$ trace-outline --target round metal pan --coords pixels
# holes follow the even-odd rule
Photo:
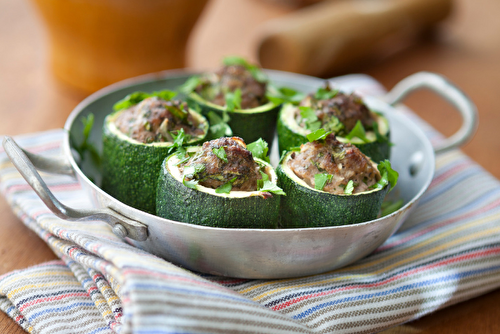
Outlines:
[[[390,121],[392,146],[391,159],[393,167],[400,175],[397,187],[391,192],[391,196],[403,199],[405,204],[401,209],[385,217],[354,225],[299,229],[231,229],[206,227],[168,220],[137,210],[118,201],[99,188],[100,176],[98,169],[89,158],[77,162],[72,152],[72,142],[81,142],[83,134],[81,118],[93,113],[95,118],[90,140],[97,148],[101,148],[101,131],[104,118],[112,109],[114,103],[133,91],[152,91],[164,89],[174,89],[184,82],[192,73],[181,71],[166,71],[123,81],[105,88],[82,101],[72,112],[65,125],[66,134],[62,143],[63,155],[58,159],[46,158],[23,151],[10,137],[5,137],[3,145],[12,162],[48,207],[59,217],[70,220],[103,220],[111,226],[115,234],[123,238],[127,237],[135,245],[167,260],[191,270],[219,275],[246,278],[276,278],[297,277],[320,273],[347,265],[371,253],[397,230],[413,209],[433,178],[435,161],[435,154],[460,146],[474,134],[477,123],[477,113],[474,105],[467,96],[451,83],[439,75],[425,72],[417,73],[403,80],[382,99],[366,97],[366,102],[371,109],[383,113]],[[455,106],[463,118],[463,124],[458,132],[434,148],[421,130],[409,119],[393,107],[412,91],[421,88],[429,88]],[[95,208],[90,210],[71,208],[57,201],[35,169],[49,172],[70,175],[77,178],[92,198]],[[324,80],[296,74],[274,71],[267,71],[271,81],[280,86],[287,86],[309,93],[323,84]]]

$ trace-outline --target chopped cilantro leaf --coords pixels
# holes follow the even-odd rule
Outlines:
[[[226,110],[229,111],[233,111],[236,109],[241,109],[241,90],[242,89],[238,88],[232,92],[225,92]]]
[[[314,176],[315,188],[315,189],[319,190],[323,190],[324,187],[327,182],[331,180],[333,176],[329,174],[319,173]]]
[[[94,122],[94,116],[91,112],[87,117],[82,117],[82,122],[84,127],[83,132],[85,142],[88,138],[89,138],[91,130],[93,126]]]
[[[177,166],[189,160],[190,158],[190,156],[185,153],[187,153],[185,148],[184,147],[180,147],[177,149],[176,156],[179,160],[175,165]]]
[[[177,95],[177,92],[168,90],[161,90],[163,91],[158,91],[151,93],[149,97],[158,97],[164,100],[169,101]]]
[[[210,125],[210,139],[214,139],[219,138],[225,136],[232,136],[232,130],[227,123],[230,119],[226,112],[223,112],[222,119],[215,111],[210,111],[207,116],[208,116]]]
[[[268,84],[268,92],[266,96],[268,100],[270,100],[273,104],[278,105],[286,103],[298,104],[305,96],[304,94],[293,89],[288,87],[282,87],[278,88],[271,84]]]
[[[305,121],[306,129],[311,130],[309,131],[314,131],[318,130],[321,126],[321,121],[319,121],[313,108],[304,106],[300,106],[299,108],[301,117]]]
[[[339,92],[337,89],[333,89],[333,91],[329,86],[327,87],[321,87],[317,90],[315,94],[315,98],[319,100],[326,100],[334,98],[338,93]]]
[[[249,150],[252,154],[254,158],[262,159],[263,160],[269,162],[268,152],[269,148],[268,147],[268,143],[261,138],[258,139],[258,140],[247,145],[247,150]]]
[[[199,76],[191,76],[188,80],[178,88],[179,91],[185,94],[188,94],[194,91],[198,85],[200,85],[202,80],[201,79]]]
[[[321,121],[317,120],[319,121],[312,122],[310,123],[306,123],[306,128],[311,131],[315,131],[319,129],[321,126]]]
[[[265,173],[260,170],[259,171],[261,175],[262,179],[258,179],[257,182],[257,188],[260,189],[264,186],[264,182],[269,180],[269,175]]]
[[[286,195],[284,191],[279,187],[275,184],[268,180],[263,182],[263,186],[259,189],[258,190],[262,192],[269,192],[280,195]]]
[[[217,193],[230,193],[231,189],[232,189],[232,185],[237,178],[238,177],[235,177],[228,182],[218,187],[215,191]]]
[[[101,157],[94,145],[89,142],[90,134],[94,124],[94,114],[90,113],[85,117],[81,117],[81,121],[83,126],[83,139],[81,143],[77,144],[73,137],[70,137],[70,141],[71,140],[75,149],[78,153],[82,161],[84,158],[85,152],[89,153],[91,158],[95,164],[99,166],[101,163]]]
[[[393,189],[396,186],[399,175],[398,172],[392,169],[391,164],[389,160],[385,160],[381,162],[380,162],[377,167],[381,175],[381,179],[376,183],[369,188],[376,189],[381,189],[385,187],[389,183],[390,187],[389,191]]]
[[[345,187],[344,190],[344,194],[349,195],[351,195],[353,192],[354,188],[354,184],[352,180],[349,180],[349,181]]]
[[[333,116],[332,116],[329,121],[325,124],[323,126],[324,129],[337,133],[344,128],[344,124],[340,122],[340,121],[337,117]]]
[[[223,64],[226,66],[231,66],[238,65],[247,68],[251,66],[244,58],[237,56],[225,56],[223,60]]]
[[[311,142],[320,140],[324,140],[331,132],[332,131],[328,131],[328,132],[321,128],[311,133],[306,136],[310,143]]]
[[[251,73],[253,77],[256,81],[263,82],[267,81],[267,77],[258,66],[251,64],[244,59],[244,58],[236,56],[228,56],[223,59],[223,64],[227,66],[239,65],[244,67]]]
[[[173,138],[174,138],[174,142],[172,146],[169,148],[168,153],[170,153],[176,149],[177,149],[183,146],[186,141],[187,143],[187,137],[184,131],[185,130],[181,128],[181,129],[177,131],[177,135],[172,132],[170,133]]]
[[[364,128],[360,120],[358,120],[355,126],[351,131],[345,138],[349,140],[351,140],[355,137],[356,137],[362,140],[363,142],[368,143],[371,141],[366,137],[366,133]]]
[[[313,122],[318,120],[318,119],[315,112],[313,108],[305,106],[300,106],[299,108],[301,117],[307,122]]]
[[[140,91],[132,93],[128,95],[124,98],[114,104],[113,109],[116,111],[129,108],[130,107],[137,104],[145,99],[149,97],[153,97],[155,96],[165,100],[170,100],[177,95],[177,92],[172,91],[168,90],[164,90],[162,91],[158,91],[150,93]]]
[[[213,148],[212,151],[217,157],[227,163],[228,161],[226,153],[224,147],[219,147],[221,148]]]
[[[183,182],[181,183],[187,187],[192,189],[196,189],[197,183],[198,185],[198,180],[193,180],[195,179],[188,181],[184,178],[183,177]]]
[[[189,177],[193,177],[199,173],[200,173],[205,170],[205,165],[201,164],[193,164],[195,165],[186,166],[184,169],[184,174],[183,172],[184,177],[188,176]]]

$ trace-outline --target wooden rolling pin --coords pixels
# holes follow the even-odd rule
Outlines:
[[[263,67],[317,76],[324,76],[339,73],[348,69],[354,64],[376,54],[392,52],[418,35],[449,15],[452,5],[452,0],[361,0],[335,1],[329,0],[307,8],[296,11],[284,17],[267,22],[261,28],[258,49],[259,61]]]

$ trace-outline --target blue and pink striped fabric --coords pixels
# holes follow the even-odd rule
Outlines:
[[[42,203],[10,163],[4,152],[0,151],[0,189],[17,215],[51,247],[61,260],[10,273],[0,277],[0,309],[8,314],[26,330],[33,333],[332,333],[355,333],[374,332],[415,319],[439,309],[482,294],[500,287],[500,183],[460,151],[449,152],[438,157],[435,178],[419,205],[399,231],[369,256],[345,268],[303,278],[276,280],[248,280],[202,275],[190,272],[131,246],[114,236],[107,224],[100,222],[69,222],[56,218]],[[57,198],[67,205],[82,207],[91,205],[77,181],[65,176],[43,175]],[[58,155],[63,131],[56,130],[17,138],[20,145],[31,151],[49,156]],[[364,76],[352,76],[341,79],[343,86],[352,85],[366,94],[376,94],[384,91],[377,83]],[[405,111],[436,143],[441,136],[410,113]]]

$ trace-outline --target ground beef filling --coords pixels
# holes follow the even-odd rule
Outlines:
[[[227,183],[236,177],[236,181],[233,181],[231,191],[257,191],[257,179],[263,179],[259,171],[260,167],[254,160],[251,152],[246,149],[246,145],[240,137],[222,137],[203,144],[201,151],[192,157],[185,163],[180,165],[181,173],[183,172],[184,167],[201,164],[205,167],[203,171],[194,176],[199,182],[203,186],[215,189]],[[227,162],[219,158],[212,150],[221,148],[222,146],[225,150]]]
[[[267,103],[266,92],[267,83],[257,81],[245,67],[240,65],[232,65],[223,67],[215,73],[208,74],[202,78],[202,83],[194,90],[205,99],[215,104],[222,106],[226,106],[225,95],[226,92],[234,92],[238,87],[241,91],[241,109],[248,109],[255,108]]]
[[[129,137],[142,143],[165,142],[173,142],[172,133],[176,134],[182,128],[187,135],[194,137],[203,134],[203,130],[199,128],[199,123],[188,111],[187,103],[175,100],[168,101],[155,97],[149,97],[136,105],[122,111],[115,121],[115,124],[120,131]]]
[[[351,179],[354,185],[353,193],[359,193],[369,190],[369,187],[379,181],[381,177],[376,164],[367,157],[356,147],[351,144],[345,144],[338,141],[332,133],[322,142],[314,141],[302,145],[300,152],[294,152],[288,161],[288,165],[295,174],[313,188],[315,187],[314,175],[321,173],[332,175],[332,179],[325,184],[323,191],[335,194],[344,194],[344,188]]]
[[[333,131],[338,135],[347,135],[355,126],[358,120],[361,122],[365,129],[373,129],[373,124],[376,120],[374,114],[369,110],[360,97],[354,94],[345,94],[340,92],[330,99],[316,99],[314,94],[308,95],[305,99],[301,101],[300,106],[310,107],[314,110],[319,121],[321,121],[321,127],[328,131]],[[298,109],[295,117],[300,126],[305,127],[305,123],[300,114],[300,109]],[[344,126],[338,127],[334,117]],[[331,90],[328,85],[324,89]]]

